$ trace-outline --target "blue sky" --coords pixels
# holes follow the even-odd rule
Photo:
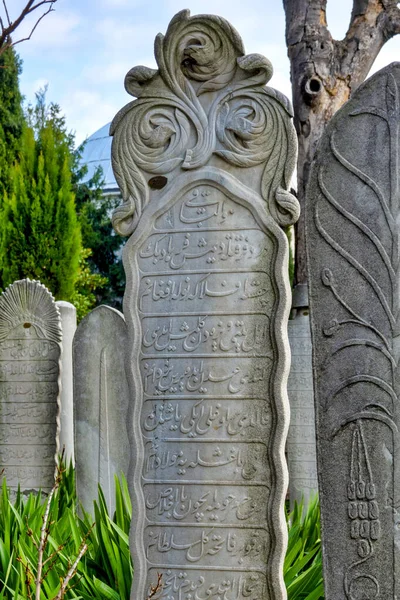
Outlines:
[[[68,128],[75,131],[78,143],[112,119],[115,113],[131,99],[124,90],[123,83],[126,72],[132,67],[139,64],[155,67],[153,45],[155,35],[166,30],[168,23],[175,13],[184,8],[189,8],[192,14],[211,13],[223,16],[234,25],[241,35],[248,53],[262,53],[270,59],[274,67],[274,75],[270,84],[290,97],[289,63],[286,54],[284,31],[285,24],[282,0],[58,0],[55,11],[42,21],[30,41],[18,45],[17,49],[23,61],[23,73],[21,77],[21,90],[28,101],[33,101],[35,90],[48,83],[48,100],[59,103],[67,118]],[[351,13],[352,0],[328,0],[327,18],[332,35],[339,40],[344,36]],[[400,60],[400,35],[383,48],[374,66],[374,71],[395,60]],[[11,17],[16,16],[26,0],[9,0]],[[18,32],[23,35],[28,32],[31,25],[27,20]]]

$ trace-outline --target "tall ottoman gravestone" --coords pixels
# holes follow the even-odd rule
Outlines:
[[[399,258],[400,176],[399,163],[400,97],[400,63],[395,63],[375,75],[357,90],[353,97],[333,118],[324,135],[314,164],[307,200],[308,255],[310,272],[310,301],[312,320],[319,476],[322,521],[326,600],[367,600],[400,598],[400,552],[399,548],[400,510],[399,379],[398,375],[399,345]]]
[[[58,446],[59,424],[59,386],[61,342],[61,330],[59,313],[52,296],[46,288],[38,282],[25,279],[11,284],[0,297],[0,467],[4,472],[9,487],[15,491],[20,484],[22,492],[40,488],[48,492],[53,487]]]
[[[131,599],[145,600],[161,575],[161,585],[153,598],[228,597],[251,600],[286,599],[282,568],[287,539],[283,507],[287,483],[284,448],[288,424],[287,378],[289,367],[287,321],[290,304],[287,239],[281,227],[297,220],[298,201],[287,191],[295,162],[295,135],[287,99],[265,85],[273,73],[270,61],[259,55],[245,55],[240,36],[222,17],[194,16],[183,10],[172,19],[166,34],[156,37],[155,52],[159,70],[135,66],[126,77],[126,90],[138,99],[120,111],[111,125],[113,169],[125,201],[113,216],[117,232],[131,236],[123,252],[127,286],[123,304],[129,339],[127,366],[131,398],[129,424],[131,455],[129,481],[134,507],[130,541],[135,571]]]
[[[93,501],[98,498],[98,484],[101,485],[110,514],[115,511],[115,490],[114,475],[127,474],[129,461],[129,446],[126,423],[127,419],[128,393],[124,361],[127,345],[126,323],[122,314],[111,307],[102,305],[91,311],[81,322],[76,331],[73,342],[74,406],[74,422],[77,492],[79,500],[88,512],[93,513]]]

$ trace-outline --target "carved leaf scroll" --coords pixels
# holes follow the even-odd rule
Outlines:
[[[146,174],[167,174],[179,169],[191,170],[203,166],[216,154],[234,166],[248,168],[267,162],[262,178],[261,193],[274,219],[280,224],[285,225],[295,222],[299,215],[298,200],[288,191],[295,164],[295,134],[290,121],[291,109],[286,98],[274,90],[264,87],[272,75],[272,64],[259,54],[245,55],[241,37],[228,22],[219,17],[202,15],[191,17],[189,11],[181,11],[172,19],[165,36],[158,34],[155,43],[155,54],[159,71],[140,66],[130,69],[125,81],[127,91],[138,98],[119,112],[111,125],[111,133],[114,137],[112,155],[113,169],[124,200],[113,216],[114,227],[122,235],[131,235],[149,199]],[[212,94],[211,106],[207,109],[201,98],[206,94]]]

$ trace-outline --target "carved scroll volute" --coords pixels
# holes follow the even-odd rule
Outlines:
[[[364,598],[368,600],[400,597],[398,534],[400,518],[399,389],[399,227],[399,176],[400,65],[395,63],[376,74],[356,91],[353,97],[335,116],[326,131],[314,163],[307,199],[308,256],[310,272],[310,301],[312,322],[319,472],[326,589],[327,600]]]
[[[287,379],[289,358],[286,323],[290,306],[287,239],[282,227],[298,219],[298,200],[288,191],[297,152],[289,102],[279,92],[264,86],[273,73],[270,61],[259,55],[246,55],[239,35],[224,19],[213,16],[193,16],[184,10],[173,18],[165,36],[158,34],[154,49],[159,70],[136,66],[126,76],[126,89],[138,98],[119,112],[113,122],[113,167],[124,201],[112,219],[117,232],[130,236],[123,253],[127,280],[124,309],[129,335],[128,373],[131,399],[129,423],[131,458],[129,477],[134,511],[131,539],[135,573],[131,599],[146,599],[161,573],[162,584],[153,595],[156,600],[179,600],[193,593],[193,598],[232,597],[243,600],[286,600],[282,569],[286,543],[284,507],[287,479],[284,449],[288,423]]]
[[[181,11],[171,22],[164,38],[160,33],[156,39],[155,50],[159,71],[140,66],[135,67],[126,75],[126,91],[139,98],[118,112],[111,126],[111,132],[114,137],[112,153],[113,168],[124,202],[114,213],[113,223],[117,232],[125,236],[132,234],[152,194],[152,180],[155,175],[165,176],[166,187],[183,170],[191,170],[213,162],[213,156],[220,156],[231,165],[231,172],[241,169],[237,176],[243,179],[243,169],[254,167],[259,174],[258,191],[266,203],[266,209],[280,225],[287,225],[297,221],[299,208],[296,198],[288,191],[295,164],[296,148],[295,132],[290,120],[291,108],[286,98],[275,90],[264,86],[272,74],[272,64],[260,54],[244,55],[244,49],[238,33],[223,18],[212,16],[189,16],[189,11]]]

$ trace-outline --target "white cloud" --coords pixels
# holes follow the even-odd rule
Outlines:
[[[113,83],[122,83],[126,74],[133,65],[127,61],[113,61],[106,64],[100,64],[84,68],[81,74],[81,78],[86,81],[96,84]]]
[[[143,0],[132,1],[134,0],[101,0],[102,7],[103,6],[107,8],[114,8],[127,7],[131,10],[143,4]]]
[[[121,107],[121,105],[114,104],[105,100],[103,96],[97,92],[84,89],[78,89],[61,99],[60,103],[66,116],[68,126],[75,131],[77,144],[81,143],[85,138],[113,119],[115,115]]]
[[[56,49],[75,45],[78,40],[77,29],[81,22],[80,18],[76,13],[62,11],[64,12],[53,12],[45,16],[39,24],[33,34],[30,40],[24,46],[24,54],[36,53],[51,48],[52,52]],[[18,39],[28,37],[37,19],[37,15],[34,13],[29,17],[24,20],[18,30]]]

